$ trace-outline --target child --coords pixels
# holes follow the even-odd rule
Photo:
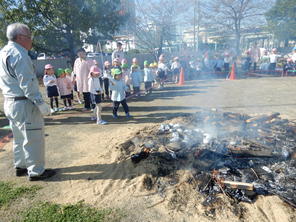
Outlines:
[[[134,66],[138,66],[138,62],[137,58],[133,58],[132,61],[132,65]]]
[[[112,91],[111,99],[113,102],[113,118],[117,119],[119,117],[118,116],[117,112],[120,104],[122,104],[124,110],[127,118],[130,118],[131,116],[129,113],[129,108],[126,102],[126,96],[125,92],[126,90],[126,86],[124,80],[122,80],[122,71],[119,69],[114,69],[112,75],[115,77],[111,79],[110,78],[111,83],[110,87]]]
[[[164,84],[168,70],[168,68],[164,62],[165,62],[165,58],[163,54],[161,56],[160,54],[158,65],[157,74],[159,85],[158,89],[159,88],[160,89],[164,87]]]
[[[100,69],[96,66],[92,66],[90,69],[88,84],[91,100],[91,102],[93,110],[93,114],[91,118],[91,120],[96,120],[98,125],[103,125],[107,124],[107,122],[101,119],[101,113],[102,109],[101,104],[101,96],[103,92],[103,89],[101,88],[100,77],[99,79],[100,73]]]
[[[138,97],[140,93],[141,77],[141,73],[138,69],[138,66],[136,65],[132,65],[131,68],[131,78],[133,89],[133,94],[137,95]]]
[[[109,98],[110,100],[109,93],[109,78],[108,78],[111,74],[111,63],[109,61],[105,61],[104,64],[103,73],[103,77],[104,93],[102,95],[102,99],[104,100],[106,96],[107,101]]]
[[[54,74],[54,70],[52,65],[51,64],[47,64],[46,66],[45,64],[44,73],[43,82],[45,87],[46,87],[48,97],[50,98],[51,113],[57,112],[59,108],[58,96],[59,96],[56,77]],[[53,103],[53,102],[55,99],[56,107],[55,109]]]
[[[152,93],[152,82],[154,81],[154,77],[152,71],[149,67],[148,61],[144,61],[144,78],[145,88],[145,92],[146,94],[151,93]]]
[[[127,59],[123,58],[125,59],[122,59],[121,64],[122,62],[122,67],[124,65],[128,65],[128,63]]]
[[[173,60],[173,62],[171,66],[171,68],[173,75],[173,81],[176,83],[178,83],[178,79],[180,71],[181,65],[179,61],[179,58],[177,57],[176,56]]]
[[[130,96],[131,85],[131,81],[130,72],[128,66],[128,64],[124,63],[123,63],[121,67],[122,69],[122,78],[124,81],[127,87],[126,95],[127,97]]]
[[[73,88],[74,84],[73,86],[72,77],[72,70],[69,68],[67,68],[65,69],[66,77],[70,79],[72,83],[72,88]],[[71,97],[72,102],[74,98],[73,93],[73,89],[72,89],[71,96]]]
[[[292,58],[287,58],[287,62],[283,67],[282,77],[287,76],[288,76],[288,72],[294,70],[295,70],[295,64],[293,62]]]
[[[277,55],[277,49],[275,48],[273,48],[271,54],[269,55],[270,59],[269,68],[268,66],[269,71],[275,71],[278,58],[281,57],[278,53]]]
[[[113,69],[120,69],[121,71],[121,63],[119,59],[117,58],[116,57],[113,61],[112,66]]]
[[[74,86],[73,88],[76,93],[77,102],[80,104],[82,104],[82,102],[80,98],[80,93],[77,88],[76,74],[73,72],[71,74],[72,85]]]
[[[154,78],[153,87],[156,87],[157,81],[157,73],[156,75],[158,65],[157,62],[153,62],[150,66],[151,66],[151,68]]]
[[[57,75],[58,77],[57,82],[57,86],[59,90],[61,98],[63,101],[65,107],[62,109],[63,111],[68,110],[73,110],[71,97],[72,91],[72,84],[71,79],[67,78],[65,71],[63,69],[59,68],[57,71]],[[67,104],[68,101],[68,106]]]

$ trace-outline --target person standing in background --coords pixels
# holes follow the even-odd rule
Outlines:
[[[259,62],[260,58],[260,50],[258,46],[257,47],[257,43],[254,43],[253,47],[249,50],[251,59],[251,63],[253,64],[253,71],[256,71],[257,67],[257,63]]]
[[[114,59],[118,59],[120,63],[121,63],[124,58],[124,53],[122,48],[122,44],[121,42],[117,42],[117,49],[113,51],[112,56],[112,61],[114,61]]]
[[[281,57],[278,53],[277,55],[277,49],[275,48],[273,48],[271,54],[269,55],[270,59],[270,63],[268,69],[270,71],[275,71],[278,58]]]
[[[84,104],[84,110],[89,110],[91,109],[91,105],[90,94],[88,84],[88,77],[90,70],[91,66],[95,65],[93,60],[86,60],[86,54],[85,50],[81,48],[77,52],[78,58],[75,60],[74,65],[73,71],[76,76],[77,90],[78,92],[83,94]]]

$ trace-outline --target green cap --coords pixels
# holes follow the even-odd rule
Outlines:
[[[128,64],[122,64],[121,68],[126,69],[128,69]]]
[[[122,71],[119,69],[115,68],[111,70],[111,73],[113,76],[122,74]]]
[[[65,71],[65,73],[71,74],[72,73],[72,69],[68,68],[67,68],[63,71]]]
[[[150,65],[149,64],[147,60],[145,61],[144,62],[144,66]]]
[[[57,77],[61,76],[65,71],[64,69],[60,68],[58,68],[56,74]]]

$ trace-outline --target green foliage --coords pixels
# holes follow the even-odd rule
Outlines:
[[[266,18],[268,22],[269,30],[275,34],[278,39],[283,40],[296,40],[296,0],[277,0],[275,4],[266,14]]]
[[[24,0],[20,1],[10,0],[0,0],[0,13],[2,12],[3,18],[0,22],[0,26],[2,33],[5,33],[5,29],[7,25],[13,22],[22,22],[29,25],[35,35],[33,45],[35,50],[46,52],[58,52],[67,49],[74,53],[76,48],[81,47],[83,42],[92,43],[96,43],[98,39],[111,39],[113,34],[118,30],[121,24],[123,24],[125,16],[119,14],[119,0],[108,1],[104,0]]]
[[[87,222],[116,221],[120,221],[120,216],[114,214],[113,210],[109,209],[104,209],[102,210],[89,207],[84,205],[80,203],[73,205],[68,205],[64,206],[47,202],[35,207],[29,209],[25,214],[23,221],[26,222],[41,222],[45,221],[50,222]]]
[[[34,185],[32,186],[25,186],[15,187],[14,184],[8,182],[4,182],[0,181],[0,207],[8,205],[12,201],[25,195],[33,195],[42,187]]]

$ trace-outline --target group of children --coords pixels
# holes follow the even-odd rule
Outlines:
[[[44,74],[43,81],[45,88],[46,86],[47,94],[50,100],[51,112],[53,113],[59,111],[69,110],[73,109],[72,105],[73,95],[73,84],[71,80],[71,76],[72,70],[70,69],[62,69],[60,68],[55,71],[53,66],[50,64],[46,64],[44,70]],[[63,108],[59,108],[59,102],[58,97],[60,96],[63,101],[64,105],[64,107]],[[54,107],[54,100],[55,102],[56,107]]]
[[[143,73],[135,57],[132,61],[130,69],[126,59],[123,59],[121,63],[116,57],[111,64],[109,61],[104,62],[103,73],[97,65],[91,66],[88,78],[88,90],[90,95],[93,112],[91,116],[91,120],[96,120],[96,124],[104,125],[108,123],[101,118],[101,112],[102,108],[101,104],[102,100],[107,100],[111,99],[113,103],[113,118],[118,119],[118,109],[121,103],[123,107],[126,117],[130,119],[129,108],[126,99],[132,93],[136,96],[140,96],[140,86],[143,81],[145,85],[145,94],[148,94],[152,92],[153,83],[157,80],[156,74],[157,72],[157,63],[149,64],[147,60],[144,63]],[[70,110],[74,108],[72,106],[73,102],[73,91],[75,91],[75,83],[76,85],[75,75],[70,68],[64,69],[59,68],[55,71],[53,66],[50,64],[46,64],[44,70],[43,82],[46,88],[48,96],[50,100],[51,112],[53,113],[59,111]],[[63,100],[64,106],[63,108],[59,108],[59,103],[58,96]],[[80,101],[78,93],[78,102]]]

